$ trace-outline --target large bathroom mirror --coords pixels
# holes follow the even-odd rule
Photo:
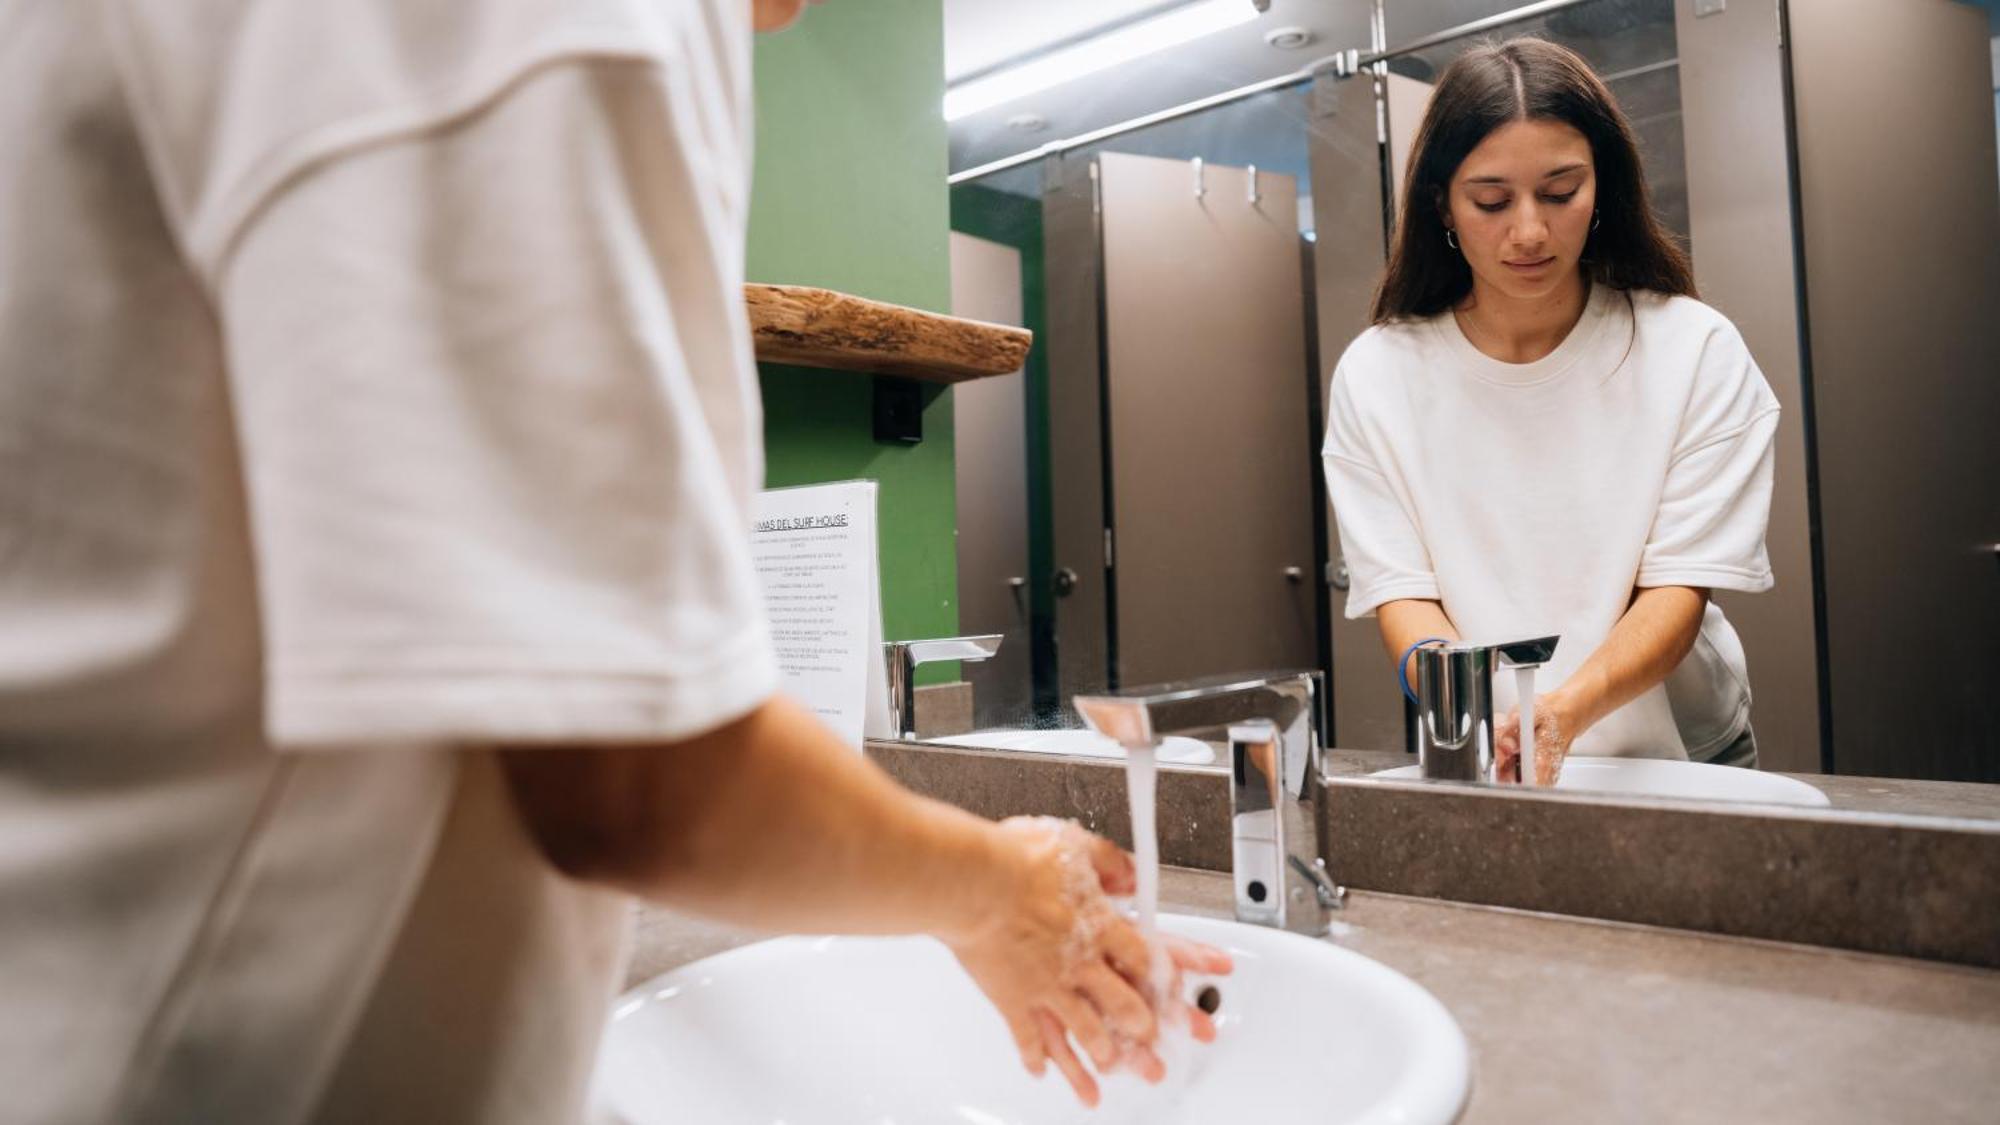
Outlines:
[[[1748,656],[1756,768],[1696,784],[1577,768],[1571,783],[1649,793],[1997,819],[2000,815],[2000,454],[1988,435],[2000,405],[2000,163],[1995,154],[1994,30],[1984,9],[1937,2],[1872,26],[1772,0],[1308,0],[995,4],[946,0],[954,312],[1033,328],[1037,342],[1022,372],[955,390],[961,631],[1005,637],[995,659],[965,666],[977,731],[956,744],[1098,754],[1068,704],[1077,694],[1280,668],[1320,672],[1332,771],[1363,774],[1413,766],[1417,720],[1372,618],[1347,619],[1344,557],[1320,462],[1332,365],[1368,321],[1404,170],[1435,79],[1464,50],[1497,38],[1532,35],[1571,47],[1598,71],[1635,129],[1657,217],[1690,252],[1701,297],[1733,321],[1782,405],[1767,545],[1778,584],[1766,593],[1716,595]],[[1096,42],[1150,35],[1181,40],[1093,73],[1074,56]],[[1038,91],[995,93],[995,82],[1055,56],[1083,74]],[[1203,769],[1214,751],[1198,739],[1166,749],[1163,761]]]

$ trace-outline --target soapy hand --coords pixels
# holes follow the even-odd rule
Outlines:
[[[1573,739],[1570,723],[1550,696],[1538,696],[1535,702],[1536,752],[1536,785],[1555,786]],[[1521,736],[1519,711],[1512,711],[1496,720],[1494,727],[1496,777],[1503,781],[1520,781]]]
[[[1131,859],[1114,845],[1070,822],[1039,818],[1015,818],[1001,823],[999,834],[1014,874],[1015,892],[980,929],[946,942],[1006,1021],[1027,1070],[1039,1076],[1052,1060],[1086,1106],[1098,1101],[1097,1083],[1075,1054],[1072,1038],[1101,1075],[1127,1068],[1149,1082],[1161,1081],[1166,1069],[1153,1049],[1163,1022],[1188,1030],[1198,1041],[1212,1041],[1216,1030],[1208,1015],[1181,998],[1181,972],[1219,974],[1231,971],[1227,953],[1171,937],[1155,952],[1107,897],[1132,893],[1136,877]]]

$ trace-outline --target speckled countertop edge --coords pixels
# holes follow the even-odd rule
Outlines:
[[[1475,1075],[1465,1122],[1991,1122],[2000,1089],[2000,971],[1362,892],[1353,893],[1329,940],[1401,971],[1433,993],[1457,1019],[1472,1046]],[[759,938],[753,933],[644,907],[638,914],[628,985]],[[1171,868],[1162,872],[1163,907],[1171,911],[1227,918],[1229,881],[1216,873]]]

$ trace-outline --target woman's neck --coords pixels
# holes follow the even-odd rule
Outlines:
[[[1453,310],[1462,333],[1481,353],[1501,362],[1521,364],[1536,362],[1554,351],[1580,321],[1588,301],[1589,285],[1579,270],[1569,284],[1544,297],[1521,299],[1507,296],[1475,278],[1472,293]]]

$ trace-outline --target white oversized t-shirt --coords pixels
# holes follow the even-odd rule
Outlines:
[[[1699,300],[1594,286],[1581,319],[1553,353],[1529,364],[1510,364],[1488,357],[1468,341],[1451,314],[1369,328],[1347,348],[1333,378],[1324,460],[1351,585],[1346,614],[1359,618],[1392,599],[1436,599],[1466,640],[1491,643],[1560,633],[1557,656],[1538,676],[1538,692],[1554,689],[1600,646],[1628,607],[1635,587],[1684,586],[1743,591],[1767,590],[1773,580],[1765,548],[1778,403],[1731,323]],[[1674,674],[1576,739],[1574,753],[1674,758],[1712,756],[1741,734],[1748,724],[1749,688],[1742,646],[1720,609],[1710,602],[1695,647]],[[1515,707],[1513,677],[1495,678],[1496,712]]]
[[[0,1022],[1,1116],[26,1121],[562,1120],[573,1117],[621,960],[626,901],[561,879],[541,860],[510,805],[491,748],[504,743],[674,740],[741,716],[773,692],[777,679],[747,546],[750,497],[762,478],[759,402],[741,297],[749,160],[748,0],[17,0],[0,17]]]

